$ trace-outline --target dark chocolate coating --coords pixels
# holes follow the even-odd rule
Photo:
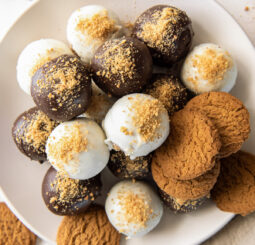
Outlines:
[[[151,164],[152,156],[150,153],[148,156],[140,157],[138,157],[134,160],[132,160],[122,152],[120,151],[116,151],[112,150],[111,153],[110,159],[107,166],[113,174],[117,177],[121,179],[127,179],[131,178],[140,179],[148,178],[150,176],[151,172],[150,168]]]
[[[92,178],[85,180],[79,180],[79,193],[76,197],[64,202],[59,200],[60,193],[56,191],[54,183],[56,179],[57,171],[52,167],[50,167],[45,176],[43,180],[42,187],[42,196],[45,203],[49,210],[55,214],[60,215],[73,215],[81,213],[85,211],[101,193],[102,183],[101,184],[100,174]],[[83,190],[85,193],[80,192]],[[53,197],[53,201],[51,201]]]
[[[95,82],[104,92],[112,94],[113,96],[120,97],[131,93],[140,92],[149,80],[151,78],[152,70],[152,59],[149,51],[145,44],[134,38],[128,37],[124,37],[118,39],[110,40],[108,41],[98,48],[92,60],[93,79]],[[133,68],[132,77],[130,74],[130,69],[124,66],[123,65],[127,59],[122,56],[122,61],[117,61],[119,52],[121,52],[124,56],[126,55],[132,58],[132,64]],[[113,73],[112,71],[117,69],[116,68],[118,66],[113,63],[122,64],[123,69],[118,72]],[[109,63],[112,66],[109,69]],[[122,69],[118,67],[118,69]],[[116,49],[113,51],[111,50]]]
[[[158,191],[160,196],[163,201],[163,203],[173,211],[177,213],[185,213],[194,211],[200,206],[205,203],[208,198],[209,197],[205,196],[195,200],[187,200],[186,202],[179,204],[176,199],[172,197],[163,191],[164,190],[159,189]]]
[[[168,74],[153,74],[152,78],[149,85],[145,88],[145,93],[149,94],[158,99],[161,101],[167,110],[170,117],[175,112],[182,109],[186,104],[188,100],[188,95],[187,90],[181,82],[180,79],[172,75]],[[167,88],[163,85],[169,85]],[[162,89],[165,89],[165,91],[161,92]]]
[[[185,12],[178,9],[174,7],[166,5],[157,5],[150,8],[141,14],[137,19],[134,24],[132,35],[133,36],[146,43],[150,50],[153,58],[154,62],[163,65],[172,65],[180,60],[187,55],[192,43],[192,39],[194,34],[190,18],[186,14]],[[166,31],[166,33],[159,33],[162,31],[160,23],[158,27],[155,31],[159,30],[158,37],[164,35],[163,39],[163,43],[161,46],[153,40],[150,45],[148,42],[148,37],[146,40],[143,38],[141,33],[143,32],[145,24],[154,24],[158,20],[154,17],[156,12],[158,13],[162,12],[164,8],[171,8],[177,10],[177,18],[175,18],[175,21],[169,21],[169,27]]]
[[[28,143],[26,139],[26,135],[31,127],[31,123],[35,120],[37,120],[37,116],[39,112],[42,113],[37,107],[34,107],[26,111],[19,116],[15,121],[12,128],[12,136],[15,143],[18,148],[24,155],[28,156],[31,160],[35,160],[40,162],[44,162],[47,158],[45,150],[46,140],[40,143],[39,147],[35,147],[32,143]],[[50,135],[51,131],[49,133],[47,130],[47,124],[46,126],[47,121],[43,120],[42,120],[38,126],[37,130],[38,134],[40,130],[42,134],[43,133],[48,132],[48,135]],[[48,118],[48,122],[50,122],[52,127],[52,131],[59,123],[55,121]]]
[[[91,75],[90,68],[76,57],[68,55],[63,55],[50,61],[36,71],[32,78],[31,90],[31,94],[35,103],[38,107],[40,109],[52,119],[62,121],[67,121],[85,112],[89,105],[91,96]],[[65,79],[71,84],[71,82],[75,81],[75,85],[71,87],[66,86],[60,90],[59,87]],[[60,75],[64,73],[64,77]]]

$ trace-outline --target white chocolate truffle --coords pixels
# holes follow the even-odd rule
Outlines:
[[[181,72],[181,78],[186,87],[192,91],[197,94],[213,91],[220,91],[229,92],[234,86],[236,82],[237,74],[237,67],[235,62],[227,51],[215,44],[209,43],[205,43],[197,46],[189,53],[184,62]]]
[[[162,216],[163,212],[163,207],[161,202],[158,196],[154,192],[151,187],[143,182],[139,181],[133,182],[131,180],[127,181],[123,181],[116,184],[110,191],[106,201],[105,207],[108,218],[111,223],[119,232],[124,234],[130,238],[133,237],[139,237],[143,236],[149,232],[157,226]]]
[[[84,62],[89,63],[98,47],[102,45],[106,41],[110,39],[115,38],[122,36],[124,32],[119,19],[116,14],[109,10],[101,6],[97,5],[89,5],[81,8],[73,12],[68,21],[67,28],[67,38],[73,49],[80,57]]]
[[[109,159],[109,150],[104,142],[105,136],[103,131],[96,122],[88,119],[79,119],[75,120],[62,123],[55,128],[50,135],[47,141],[46,150],[47,157],[52,166],[58,171],[66,172],[70,178],[77,179],[88,179],[93,177],[101,172],[107,164]]]
[[[105,142],[109,147],[109,149],[122,150],[132,161],[137,157],[149,155],[148,154],[159,147],[166,139],[170,130],[168,113],[160,101],[147,94],[135,93],[123,97],[118,100],[115,103],[108,112],[102,124],[107,138]]]
[[[94,120],[99,123],[101,123],[108,111],[114,103],[117,100],[112,97],[110,97],[106,94],[99,88],[94,84],[96,83],[92,83],[92,92],[91,101],[89,106],[87,110],[82,114],[78,116],[88,118]]]
[[[19,56],[17,64],[17,80],[21,89],[25,92],[30,95],[30,92],[32,79],[31,79],[35,72],[43,65],[49,61],[62,55],[68,54],[69,55],[73,55],[72,51],[68,47],[67,45],[60,41],[52,39],[41,39],[28,44]]]

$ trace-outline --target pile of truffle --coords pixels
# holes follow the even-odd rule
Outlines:
[[[67,39],[71,48],[59,41],[51,39],[43,39],[30,43],[19,56],[17,67],[17,79],[21,88],[32,97],[36,106],[23,113],[16,119],[12,131],[13,138],[19,150],[31,159],[41,162],[47,161],[52,165],[46,174],[42,186],[42,194],[46,205],[54,213],[60,215],[72,215],[82,213],[97,199],[101,191],[100,173],[107,166],[115,176],[122,180],[111,189],[106,200],[105,208],[109,221],[120,232],[129,237],[142,236],[157,226],[163,214],[162,202],[175,211],[186,212],[194,210],[209,197],[220,173],[220,158],[226,157],[238,151],[249,134],[249,113],[239,100],[228,93],[235,84],[237,76],[237,67],[230,54],[216,44],[208,43],[198,45],[190,52],[193,35],[191,20],[184,11],[171,6],[161,5],[155,6],[147,10],[138,17],[130,29],[121,22],[115,13],[101,6],[91,5],[76,10],[69,18],[67,28]],[[155,73],[155,66],[164,67],[165,73]]]

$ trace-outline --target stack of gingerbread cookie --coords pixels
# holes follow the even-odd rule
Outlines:
[[[220,172],[220,158],[228,156],[238,151],[241,147],[244,141],[248,138],[250,130],[249,119],[249,114],[242,102],[230,94],[223,92],[209,92],[197,96],[190,100],[183,109],[175,113],[171,119],[171,132],[168,138],[162,146],[155,151],[152,161],[152,174],[155,181],[159,188],[159,191],[166,205],[177,211],[187,212],[195,209],[205,201],[216,182]]]

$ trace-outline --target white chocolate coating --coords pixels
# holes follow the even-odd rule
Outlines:
[[[73,12],[68,21],[67,28],[67,39],[71,45],[73,49],[80,57],[84,62],[89,63],[98,47],[102,45],[106,41],[110,39],[115,38],[122,36],[124,32],[119,19],[117,15],[111,11],[99,5],[89,5],[81,8]],[[109,33],[107,37],[96,37],[92,35],[85,29],[80,30],[78,27],[80,22],[84,20],[93,21],[93,18],[100,16],[108,16],[109,20],[114,22],[115,31],[113,33]],[[102,25],[97,27],[98,23],[95,23],[93,28],[101,28],[99,32],[104,31],[103,28],[109,28]]]
[[[143,138],[141,134],[138,127],[134,125],[133,119],[140,116],[136,114],[136,110],[130,109],[134,100],[139,99],[141,106],[148,100],[158,100],[149,95],[138,93],[128,95],[124,96],[115,102],[115,103],[108,112],[102,124],[106,134],[107,139],[105,141],[109,148],[110,149],[116,148],[116,146],[120,149],[133,160],[137,157],[145,156],[160,146],[166,139],[169,134],[170,128],[169,123],[169,119],[168,114],[165,108],[161,111],[159,117],[160,121],[160,125],[158,125],[155,133],[160,136],[150,141],[146,142]],[[121,129],[125,128],[127,132],[131,132],[131,134],[127,134]],[[155,125],[148,125],[148,127],[152,127]]]
[[[181,78],[186,87],[192,91],[197,94],[213,91],[220,91],[229,92],[234,86],[236,82],[237,74],[237,67],[235,62],[232,58],[229,53],[217,45],[210,43],[205,43],[197,46],[190,52],[186,58],[181,71]],[[203,62],[196,62],[202,60],[198,58],[203,57]],[[227,62],[228,65],[224,66],[224,62]],[[212,74],[207,74],[210,72]]]
[[[114,227],[120,232],[124,234],[130,238],[133,237],[139,237],[143,236],[149,232],[157,226],[160,221],[163,214],[163,207],[161,202],[159,198],[148,184],[140,181],[133,182],[130,180],[122,181],[116,184],[110,191],[108,196],[106,200],[105,209],[109,220]],[[150,210],[150,214],[145,216],[147,220],[142,226],[139,220],[143,216],[142,212],[149,210]],[[143,202],[138,202],[133,199],[136,199],[136,195],[144,201],[145,206],[143,208]],[[136,201],[138,205],[139,205],[138,210],[135,210]],[[138,222],[135,221],[138,217]],[[127,203],[125,200],[127,197]],[[128,201],[130,204],[127,205]]]
[[[52,39],[41,39],[31,43],[26,46],[19,56],[17,64],[17,80],[21,89],[25,92],[30,95],[31,84],[32,80],[31,79],[37,69],[39,68],[47,62],[62,55],[68,54],[69,55],[73,55],[72,51],[68,47],[67,45],[60,41]]]
[[[69,121],[62,123],[55,128],[52,132],[47,141],[46,148],[46,152],[48,160],[57,171],[62,170],[66,171],[69,174],[70,178],[79,179],[88,179],[93,177],[98,174],[104,169],[108,162],[109,158],[109,150],[104,142],[105,138],[104,132],[97,123],[91,120],[87,119],[76,119],[78,120]],[[75,124],[77,125],[78,122],[80,132],[87,141],[86,150],[79,152],[73,152],[73,157],[68,162],[64,162],[63,159],[58,158],[53,154],[51,154],[51,149],[59,144],[60,140],[64,137],[71,137],[70,131]],[[72,146],[69,147],[72,149]]]

